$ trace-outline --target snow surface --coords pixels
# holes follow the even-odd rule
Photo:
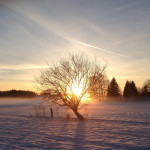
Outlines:
[[[8,99],[2,99],[0,102],[0,150],[7,149],[36,149],[34,150],[43,149],[50,149],[48,150],[57,149],[76,149],[74,150],[83,149],[87,150],[104,149],[117,149],[146,150],[150,150],[150,103],[123,103],[115,102],[109,103],[105,102],[101,103],[95,103],[90,105],[86,108],[83,108],[80,112],[88,118],[84,121],[79,121],[75,118],[68,120],[62,117],[69,113],[73,117],[70,111],[65,112],[60,109],[59,111],[54,108],[54,114],[55,118],[43,117],[34,117],[34,111],[33,106],[41,102],[39,99],[35,100],[26,100],[20,99],[16,100]]]

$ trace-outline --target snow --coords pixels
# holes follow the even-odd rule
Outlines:
[[[34,115],[33,106],[41,102],[39,99],[35,100],[25,100],[21,99],[15,100],[7,99],[0,100],[0,150],[7,149],[48,149],[83,149],[87,150],[92,149],[92,150],[99,149],[127,149],[146,150],[150,149],[150,103],[123,103],[115,102],[109,103],[105,102],[92,104],[85,108],[81,112],[88,118],[84,121],[80,121],[74,118],[69,120],[59,116],[64,115],[61,109],[59,113],[55,113],[55,108],[54,111],[55,118],[45,117],[35,117]],[[70,114],[70,111],[66,112]]]

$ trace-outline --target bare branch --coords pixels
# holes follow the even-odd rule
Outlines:
[[[102,66],[97,63],[90,61],[85,55],[81,54],[73,54],[75,55],[70,54],[68,59],[64,58],[60,59],[58,63],[51,66],[47,63],[48,67],[44,70],[42,70],[40,75],[38,79],[36,80],[37,82],[40,86],[44,94],[45,91],[45,93],[51,103],[60,105],[61,106],[67,106],[67,107],[72,109],[78,117],[81,117],[77,111],[79,106],[81,107],[81,102],[84,96],[88,93],[90,89],[91,83],[94,84],[98,82],[104,75],[104,72],[107,66]],[[77,87],[78,93],[75,92],[73,88]]]

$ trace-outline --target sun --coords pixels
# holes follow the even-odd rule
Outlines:
[[[74,79],[73,82],[70,83],[67,88],[67,93],[70,98],[73,98],[74,96],[78,99],[81,99],[81,103],[85,103],[91,100],[89,97],[90,97],[88,93],[82,94],[85,92],[86,88],[86,86],[84,84],[84,80],[83,79],[79,81]]]
[[[82,97],[82,94],[84,90],[84,85],[83,80],[77,81],[79,80],[75,79],[68,85],[67,90],[67,92],[70,97],[75,96],[78,98]]]
[[[78,83],[73,83],[72,86],[72,90],[71,88],[72,92],[73,93],[77,96],[81,96],[81,94],[83,90],[83,85],[78,84],[80,85],[76,84]]]

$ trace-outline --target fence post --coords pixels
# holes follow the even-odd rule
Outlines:
[[[50,108],[51,116],[52,119],[53,117],[53,112],[52,108]]]

